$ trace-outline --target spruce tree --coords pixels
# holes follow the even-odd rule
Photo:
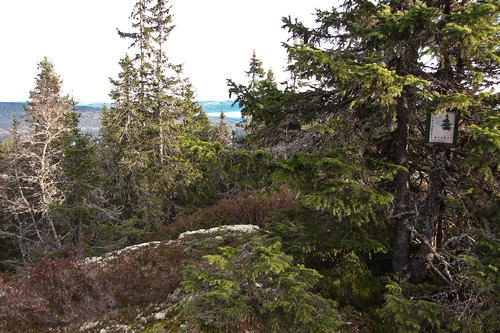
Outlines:
[[[182,66],[170,63],[165,52],[165,44],[173,28],[168,1],[141,0],[136,3],[131,15],[133,32],[119,32],[120,36],[131,40],[131,49],[135,54],[120,60],[122,71],[117,79],[111,81],[114,87],[110,94],[114,104],[103,112],[101,136],[101,151],[105,159],[105,173],[110,175],[108,191],[110,197],[115,204],[123,206],[125,219],[131,221],[139,227],[154,228],[174,217],[180,207],[176,202],[188,186],[202,175],[185,156],[182,137],[188,132],[206,140],[208,136],[209,125],[206,116],[200,106],[194,100],[194,93],[189,80],[181,78]]]
[[[216,141],[217,141],[224,145],[228,145],[229,143],[227,125],[225,121],[225,115],[223,111],[223,109],[221,109],[221,111],[219,119],[219,124],[216,130]]]
[[[260,81],[264,78],[265,74],[264,70],[262,67],[262,62],[258,57],[257,59],[256,51],[254,50],[251,57],[249,67],[249,69],[246,73],[245,71],[246,75],[250,78],[250,84],[254,86]]]
[[[369,126],[370,140],[379,138],[395,124],[396,129],[387,137],[394,152],[391,158],[400,168],[395,177],[395,199],[392,217],[396,230],[393,257],[394,270],[399,273],[409,272],[410,232],[422,228],[422,251],[427,253],[424,261],[431,264],[434,259],[432,253],[437,249],[439,229],[452,227],[439,225],[445,211],[441,208],[426,207],[421,203],[413,208],[409,199],[415,203],[421,192],[416,190],[417,186],[412,180],[414,176],[433,167],[426,161],[425,154],[435,161],[446,157],[446,164],[461,165],[460,158],[450,162],[444,151],[433,150],[422,145],[422,124],[426,110],[438,113],[456,108],[473,114],[480,106],[488,108],[483,97],[498,78],[498,36],[497,32],[498,2],[492,1],[463,3],[456,1],[438,2],[383,1],[375,4],[364,2],[345,2],[342,11],[330,11],[318,12],[318,19],[321,25],[318,29],[306,29],[300,24],[289,19],[285,19],[285,26],[304,43],[287,47],[294,62],[293,68],[300,79],[314,79],[316,87],[326,94],[330,94],[338,101],[345,99],[348,103],[344,113],[338,113],[350,121],[363,122]],[[428,197],[435,191],[440,199],[444,194],[442,180],[431,182]],[[420,280],[424,277],[427,265],[416,265],[413,270],[414,279]],[[481,123],[483,119],[478,115],[464,120],[464,130],[474,121]],[[424,223],[415,217],[424,216]],[[335,45],[331,49],[320,45]],[[449,171],[442,170],[440,178]]]
[[[290,183],[304,196],[306,188],[317,193],[308,194],[305,201],[320,210],[345,207],[343,220],[352,220],[349,225],[364,228],[364,235],[383,243],[389,242],[371,233],[365,221],[380,222],[392,232],[391,254],[393,270],[402,277],[411,275],[414,282],[423,281],[430,270],[448,282],[451,278],[445,258],[438,254],[446,239],[444,235],[466,232],[470,219],[458,211],[474,212],[474,221],[480,226],[482,218],[479,210],[468,205],[480,198],[485,210],[492,209],[497,180],[489,171],[496,162],[481,158],[481,163],[475,163],[470,153],[473,139],[495,150],[493,140],[486,144],[486,132],[495,133],[495,95],[490,91],[498,81],[498,20],[499,7],[497,1],[469,2],[449,1],[443,2],[381,1],[376,3],[365,1],[346,1],[340,8],[317,12],[318,28],[309,28],[289,17],[284,19],[284,28],[289,30],[295,43],[285,45],[290,59],[291,80],[284,90],[268,86],[257,89],[232,83],[230,91],[237,94],[237,100],[256,128],[263,125],[277,129],[284,128],[291,118],[298,122],[303,134],[288,142],[284,136],[274,141],[281,145],[267,148],[272,152],[279,152],[288,157],[274,174],[274,179]],[[462,111],[460,138],[457,147],[433,147],[423,142],[426,112],[440,113],[448,110]],[[297,151],[297,146],[318,152],[326,148],[342,149],[344,153],[322,156],[350,166],[351,172],[328,173],[325,162],[315,165],[313,156],[289,158],[290,154]],[[345,191],[357,183],[364,191],[389,194],[394,198],[389,206],[373,197],[369,200],[355,203],[361,196],[345,196]],[[301,178],[286,170],[302,170],[305,166],[318,171],[317,179],[323,183],[328,180],[337,184],[324,189],[311,178]],[[461,216],[459,222],[449,223],[451,216]],[[479,192],[466,194],[468,185]],[[472,170],[476,172],[472,178],[463,177]],[[362,206],[369,215],[359,215]],[[347,153],[351,148],[358,153],[352,155]],[[412,252],[415,242],[420,250]],[[472,133],[483,134],[474,138]]]
[[[75,104],[69,96],[61,96],[61,86],[62,82],[59,77],[54,71],[53,65],[45,58],[39,65],[39,74],[36,79],[36,85],[34,90],[30,92],[31,100],[27,103],[25,120],[28,124],[31,137],[30,147],[31,153],[31,162],[34,173],[33,178],[38,193],[34,194],[33,203],[41,224],[45,228],[49,227],[54,244],[60,247],[60,237],[51,210],[51,206],[63,204],[65,198],[64,187],[66,186],[61,163],[64,157],[64,140],[77,128],[78,120],[75,111]]]
[[[248,146],[255,145],[268,145],[270,142],[277,143],[272,139],[280,136],[278,126],[284,119],[284,115],[283,111],[289,101],[287,91],[283,92],[279,90],[271,69],[267,70],[267,75],[262,66],[262,61],[258,59],[254,50],[249,65],[249,70],[245,72],[249,79],[248,84],[239,84],[229,79],[227,81],[230,95],[236,94],[235,104],[239,104],[243,121],[243,126],[246,133],[245,141]]]

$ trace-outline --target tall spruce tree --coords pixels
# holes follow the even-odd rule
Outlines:
[[[477,110],[491,108],[484,101],[490,88],[498,79],[498,1],[467,2],[449,1],[444,2],[381,1],[375,4],[362,1],[349,1],[344,4],[343,11],[318,12],[319,29],[306,29],[299,23],[286,18],[285,25],[303,44],[288,47],[297,75],[304,79],[315,79],[317,88],[326,93],[331,91],[337,100],[346,98],[350,105],[342,115],[350,121],[365,122],[373,134],[371,141],[389,132],[386,148],[394,149],[391,158],[400,167],[394,179],[394,209],[391,219],[397,223],[393,251],[393,269],[399,273],[408,272],[410,256],[410,234],[420,231],[420,250],[413,262],[413,275],[416,281],[422,281],[434,258],[438,243],[438,233],[453,232],[453,225],[443,225],[446,208],[442,206],[446,193],[457,198],[461,195],[453,190],[463,179],[457,176],[444,188],[444,177],[462,164],[460,158],[449,153],[463,150],[460,146],[455,149],[434,148],[422,145],[422,126],[426,112],[440,113],[449,110],[461,110],[465,117],[462,128],[467,133],[472,121],[483,122]],[[428,196],[423,196],[422,180],[429,185]],[[419,175],[430,173],[430,180],[422,179]],[[440,174],[432,176],[437,167]],[[444,159],[443,163],[436,165],[439,159]],[[332,49],[321,45],[333,45]],[[389,131],[394,124],[395,130]]]
[[[264,78],[265,74],[264,70],[262,67],[262,62],[258,57],[257,59],[256,51],[254,50],[251,57],[249,67],[249,69],[246,73],[245,71],[246,75],[250,78],[250,84],[254,86],[258,84],[259,80],[260,81]]]
[[[341,8],[316,12],[317,28],[309,28],[289,17],[284,19],[284,27],[291,32],[294,43],[286,44],[290,60],[291,80],[284,89],[258,89],[230,82],[230,88],[258,131],[277,134],[274,140],[261,140],[267,147],[267,152],[258,149],[250,160],[258,169],[258,185],[286,184],[298,193],[297,208],[277,214],[268,225],[282,237],[284,243],[297,260],[322,271],[332,285],[330,292],[342,302],[363,308],[377,297],[377,285],[395,277],[384,273],[397,272],[396,282],[389,282],[381,307],[376,311],[383,331],[393,331],[396,326],[408,331],[498,331],[498,273],[499,230],[498,226],[499,152],[498,84],[500,77],[499,18],[500,6],[498,1],[388,1],[345,1]],[[453,110],[460,114],[458,141],[454,146],[424,144],[424,136],[427,113],[439,114]],[[288,118],[299,120],[300,132],[291,139],[275,129],[283,128]],[[374,276],[382,273],[384,281]],[[373,287],[363,289],[365,282]]]
[[[227,129],[227,125],[225,121],[225,115],[223,109],[221,109],[221,111],[219,119],[219,123],[216,129],[216,141],[217,141],[224,145],[228,145],[229,144],[229,140],[228,136],[229,134]]]
[[[25,119],[28,124],[31,138],[30,147],[31,154],[30,163],[34,173],[33,178],[36,191],[33,195],[32,205],[42,227],[49,229],[52,237],[51,241],[58,247],[60,246],[60,237],[51,210],[51,206],[63,204],[65,197],[64,189],[66,185],[62,163],[64,156],[65,139],[77,128],[78,120],[75,110],[75,102],[68,96],[61,96],[61,86],[62,82],[59,77],[54,71],[53,65],[45,58],[39,65],[39,73],[36,79],[36,85],[34,90],[30,92],[30,100],[27,105]]]
[[[234,92],[243,109],[256,125],[263,124],[279,129],[289,119],[296,119],[301,127],[313,135],[307,146],[313,144],[316,150],[333,145],[344,150],[355,148],[359,155],[336,154],[335,159],[351,166],[350,174],[364,173],[363,181],[357,183],[367,190],[386,191],[395,198],[385,210],[373,210],[376,206],[376,200],[355,203],[354,197],[340,196],[339,188],[345,188],[347,175],[339,170],[330,176],[338,178],[336,185],[326,189],[322,199],[309,196],[306,201],[315,202],[317,208],[345,207],[343,220],[353,216],[355,225],[368,227],[361,220],[388,221],[393,237],[391,250],[393,270],[401,276],[411,275],[415,282],[423,281],[429,269],[449,282],[452,278],[447,262],[439,252],[446,241],[445,235],[465,233],[473,215],[476,225],[488,224],[479,213],[493,208],[498,179],[489,172],[497,162],[481,159],[485,164],[472,162],[476,158],[469,154],[473,140],[479,140],[495,151],[494,139],[487,145],[485,136],[475,137],[471,133],[495,133],[495,98],[491,90],[498,81],[499,67],[498,1],[427,1],[347,1],[338,9],[317,12],[318,28],[308,28],[298,21],[285,17],[284,25],[297,43],[287,45],[293,81],[283,90],[273,89],[265,90],[232,84],[230,91]],[[448,110],[460,111],[462,115],[459,144],[455,147],[434,147],[423,143],[426,113],[442,113]],[[377,165],[385,167],[375,173],[392,170],[394,175],[379,173],[379,181],[368,182],[366,178]],[[323,165],[317,176],[324,182],[328,174]],[[361,206],[372,212],[364,217],[358,213]],[[288,181],[303,183],[300,177],[288,177]],[[469,207],[472,201],[484,206],[480,209]],[[471,177],[471,164],[477,171],[483,170]],[[287,165],[297,172],[299,165]],[[275,179],[287,179],[275,173]],[[481,173],[491,175],[481,180]],[[467,195],[465,188],[475,188]],[[281,174],[286,175],[286,168],[281,168]],[[304,193],[304,186],[295,186]],[[354,163],[353,156],[362,158]],[[318,194],[321,187],[312,188]],[[326,195],[330,191],[338,196]],[[308,186],[316,183],[310,179]]]
[[[141,0],[136,3],[131,15],[133,32],[129,33],[119,31],[120,36],[131,40],[131,50],[136,53],[132,56],[127,56],[119,62],[122,69],[117,80],[111,80],[114,87],[110,95],[113,100],[113,106],[103,111],[101,137],[102,135],[101,150],[105,159],[106,173],[110,175],[108,181],[109,194],[115,203],[124,207],[124,218],[139,221],[139,227],[154,228],[172,218],[180,208],[176,201],[190,184],[202,175],[184,155],[182,138],[187,132],[202,138],[208,137],[208,120],[199,105],[193,101],[194,95],[189,80],[181,78],[182,66],[170,63],[166,54],[166,43],[173,26],[168,1]]]
[[[283,122],[285,104],[288,105],[287,91],[283,92],[279,90],[271,69],[267,70],[267,75],[262,66],[262,61],[256,55],[255,50],[250,58],[249,69],[245,73],[249,79],[248,84],[239,84],[229,79],[227,80],[230,96],[235,93],[236,97],[235,102],[242,108],[241,113],[246,134],[245,141],[248,146],[255,145],[266,145],[277,141],[272,139],[280,136],[277,132],[279,124]]]

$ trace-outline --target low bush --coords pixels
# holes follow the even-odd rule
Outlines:
[[[108,293],[110,298],[114,301],[113,306],[118,308],[123,307],[147,304],[157,304],[166,300],[169,294],[177,288],[182,278],[179,272],[187,263],[188,258],[184,254],[182,248],[170,246],[166,244],[160,244],[156,246],[149,246],[139,251],[130,252],[125,255],[120,255],[105,262],[106,269],[102,270],[99,278],[99,282]]]
[[[77,257],[76,253],[68,250],[65,258],[52,258],[48,256],[35,264],[24,267],[16,273],[0,273],[0,332],[38,332],[57,331],[77,331],[84,322],[98,323],[104,329],[108,323],[120,323],[133,324],[139,327],[145,323],[138,318],[144,319],[169,302],[172,295],[179,286],[183,278],[180,271],[189,264],[198,264],[204,255],[213,255],[219,252],[217,246],[239,246],[249,240],[250,234],[229,234],[216,238],[202,233],[187,236],[178,241],[170,242],[153,242],[130,247],[99,257],[84,260]],[[211,240],[217,240],[217,244],[212,244]]]
[[[292,258],[281,251],[281,244],[278,238],[257,239],[240,247],[222,247],[222,254],[204,256],[209,264],[189,265],[183,271],[184,279],[182,285],[189,294],[183,310],[189,332],[239,332],[243,331],[264,332],[332,332],[339,328],[342,323],[335,309],[335,303],[312,292],[312,288],[322,276],[314,270],[292,264]]]
[[[109,306],[105,292],[98,280],[98,276],[92,267],[81,264],[71,252],[69,257],[52,259],[48,257],[33,265],[22,268],[16,275],[4,274],[0,282],[0,295],[2,295],[0,304],[0,329],[7,331],[20,332],[24,326],[43,325],[56,325],[65,324],[79,318],[85,318],[89,315],[101,311]]]
[[[294,204],[294,195],[286,188],[279,193],[268,196],[267,195],[259,196],[256,192],[250,191],[242,193],[231,198],[223,199],[214,205],[200,210],[193,214],[179,218],[148,239],[173,239],[183,232],[193,230],[216,227],[224,225],[243,224],[253,224],[263,228],[266,224],[266,219],[274,212],[284,209],[291,209]]]
[[[345,257],[345,260],[333,269],[327,270],[321,273],[325,275],[320,283],[321,287],[322,293],[331,299],[335,299],[341,306],[351,306],[358,310],[364,310],[374,307],[379,306],[383,300],[384,286],[378,277],[373,274],[360,259],[353,254]]]
[[[408,292],[407,287],[413,287],[403,283],[399,283],[395,281],[389,281],[386,286],[387,290],[385,297],[385,305],[376,311],[380,318],[379,325],[380,332],[412,332],[416,333],[421,332],[437,332],[441,331],[441,320],[444,314],[444,310],[442,306],[428,298],[409,297],[406,293]]]

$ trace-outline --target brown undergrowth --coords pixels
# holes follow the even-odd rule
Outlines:
[[[232,199],[225,199],[214,206],[200,211],[194,215],[181,218],[163,231],[163,242],[153,242],[137,250],[111,254],[104,260],[82,260],[73,249],[67,249],[65,258],[52,259],[48,257],[37,263],[23,268],[16,273],[0,273],[0,332],[39,332],[54,331],[86,322],[98,321],[105,317],[107,321],[117,317],[122,322],[133,322],[137,320],[138,309],[155,308],[150,305],[166,304],[170,295],[178,288],[182,278],[181,270],[187,265],[201,262],[204,255],[216,253],[218,246],[233,246],[249,240],[226,235],[220,244],[211,244],[220,241],[212,236],[200,240],[193,236],[185,237],[180,241],[168,242],[164,240],[176,238],[183,231],[233,224],[254,224],[263,226],[267,216],[276,210],[290,208],[293,204],[292,195],[287,190],[271,197],[258,198],[254,193],[244,193]]]
[[[173,239],[183,232],[203,228],[210,228],[224,225],[245,224],[252,224],[264,228],[268,217],[274,212],[284,209],[292,209],[295,201],[295,196],[290,190],[283,188],[280,192],[270,195],[259,196],[255,191],[249,191],[241,193],[231,198],[221,200],[212,206],[207,208],[201,209],[196,213],[179,218],[151,236],[151,240],[156,239]]]

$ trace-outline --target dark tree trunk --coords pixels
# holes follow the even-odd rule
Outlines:
[[[396,233],[393,248],[392,264],[394,272],[403,277],[408,271],[410,246],[411,238],[410,240],[411,220],[412,216],[409,205],[410,199],[409,176],[409,156],[408,152],[409,138],[410,114],[416,112],[416,105],[415,101],[416,93],[416,88],[411,86],[405,86],[403,90],[402,94],[397,103],[396,115],[397,127],[395,134],[396,153],[395,160],[396,164],[405,168],[405,170],[399,170],[395,177],[395,203],[394,212]],[[418,52],[414,44],[409,43],[397,60],[396,71],[397,75],[404,76],[414,74],[413,72],[418,59]]]
[[[435,146],[432,155],[432,169],[429,175],[429,185],[427,201],[427,209],[424,221],[424,229],[422,233],[423,238],[415,258],[412,263],[412,281],[416,283],[420,283],[424,281],[430,268],[430,264],[434,259],[434,254],[437,248],[437,238],[441,217],[441,213],[443,184],[442,177],[446,164],[445,148],[440,146]]]
[[[396,163],[406,168],[406,170],[399,170],[396,175],[395,180],[396,189],[395,194],[395,202],[394,215],[396,218],[396,234],[393,252],[392,263],[394,272],[401,276],[406,273],[409,261],[410,235],[410,231],[409,196],[408,152],[408,144],[409,116],[407,108],[405,107],[406,101],[403,96],[399,101],[397,107],[397,120],[398,126],[396,130],[396,143],[397,147],[396,156]]]

